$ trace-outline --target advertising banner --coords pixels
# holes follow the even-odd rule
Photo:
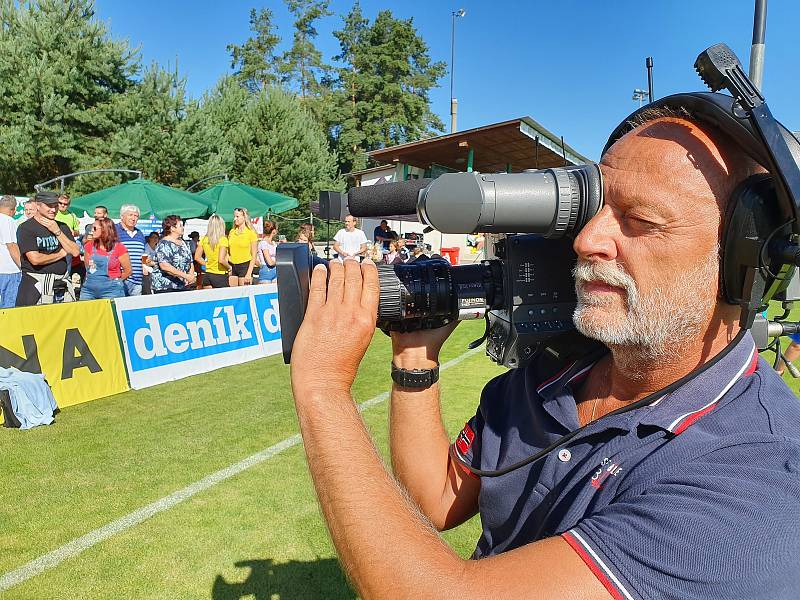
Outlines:
[[[273,285],[260,285],[123,298],[116,300],[115,304],[131,387],[139,389],[263,357],[280,352],[280,330],[277,311],[277,287]]]
[[[91,301],[0,310],[0,367],[14,367],[26,371],[44,374],[60,408],[123,392],[129,389],[111,302],[107,300]]]

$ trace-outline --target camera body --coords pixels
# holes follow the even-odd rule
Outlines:
[[[487,313],[488,324],[486,352],[492,360],[509,368],[523,367],[536,353],[544,342],[574,330],[572,316],[577,302],[572,271],[576,261],[571,238],[549,239],[534,234],[487,235],[487,249],[490,259],[499,261],[503,280],[500,287],[505,291],[500,302]]]

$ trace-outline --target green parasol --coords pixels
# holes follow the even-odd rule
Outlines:
[[[73,199],[70,210],[79,216],[83,216],[84,211],[91,215],[95,207],[101,205],[107,207],[110,216],[117,217],[122,206],[128,204],[137,205],[143,218],[152,215],[161,220],[169,215],[177,215],[184,219],[188,218],[203,217],[207,214],[208,206],[194,194],[156,183],[146,179],[136,179]]]
[[[300,204],[295,198],[274,192],[232,181],[223,181],[196,194],[200,198],[208,204],[208,213],[215,213],[221,217],[227,222],[232,222],[234,208],[246,208],[251,217],[262,216],[269,212],[274,213],[281,213],[296,207]]]

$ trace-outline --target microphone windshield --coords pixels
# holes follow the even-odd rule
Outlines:
[[[364,186],[349,189],[348,202],[349,212],[355,217],[380,217],[398,215],[413,215],[417,213],[417,207],[419,192],[434,180],[429,178],[425,178],[401,182]]]

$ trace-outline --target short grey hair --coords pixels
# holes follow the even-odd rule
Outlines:
[[[694,115],[690,109],[682,105],[677,107],[667,106],[662,106],[646,107],[642,110],[638,111],[630,118],[626,122],[631,130],[636,129],[651,122],[659,119],[672,118],[681,119],[696,123],[700,121]]]
[[[16,209],[17,202],[15,197],[11,195],[3,195],[0,199],[0,208],[7,208]]]
[[[139,215],[141,214],[141,212],[137,205],[127,204],[121,206],[120,211],[120,217],[127,213],[135,213]]]

